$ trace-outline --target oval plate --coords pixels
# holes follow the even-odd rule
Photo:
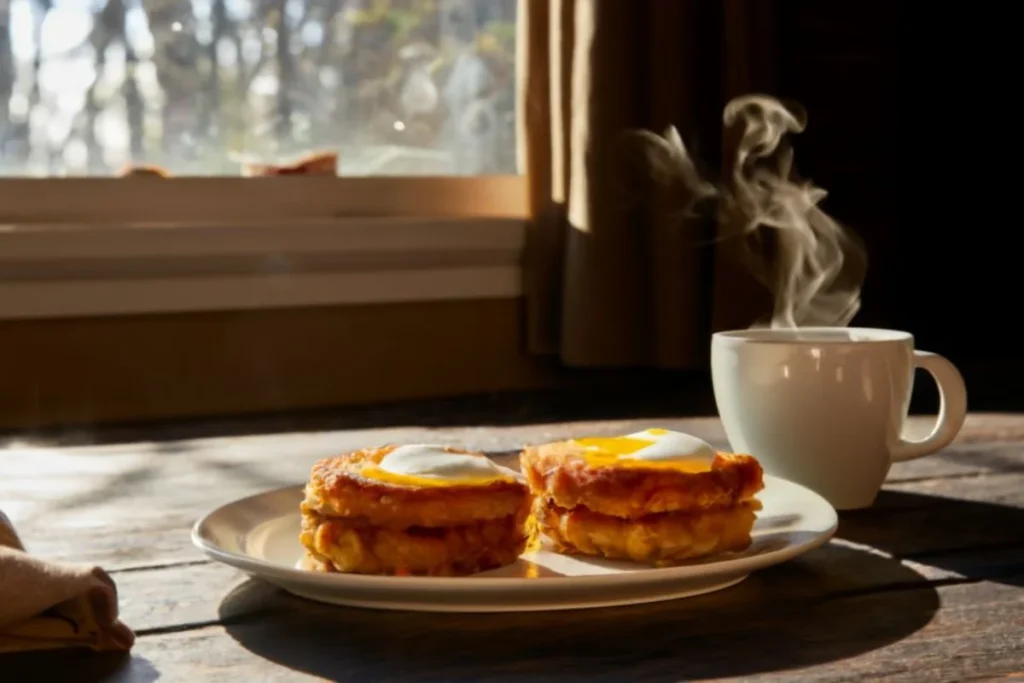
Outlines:
[[[382,609],[451,612],[533,611],[601,607],[668,600],[720,590],[742,581],[750,572],[787,561],[827,542],[837,530],[837,515],[832,506],[819,495],[796,483],[765,475],[765,488],[758,496],[764,505],[753,528],[751,547],[740,553],[729,553],[667,568],[653,568],[632,563],[558,554],[546,548],[523,555],[514,565],[465,577],[395,577],[313,572],[301,569],[302,548],[298,540],[300,525],[299,504],[303,497],[303,486],[292,486],[237,500],[213,511],[197,522],[192,531],[192,542],[209,557],[277,585],[293,594],[326,603]]]

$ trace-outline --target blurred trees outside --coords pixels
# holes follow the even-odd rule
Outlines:
[[[181,175],[238,175],[242,161],[282,161],[310,151],[338,150],[342,175],[463,175],[515,173],[515,0],[0,0],[0,174],[12,176],[112,175],[129,163],[157,164]]]

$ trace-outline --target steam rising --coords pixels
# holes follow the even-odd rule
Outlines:
[[[860,242],[818,206],[827,192],[797,177],[793,164],[793,152],[786,136],[804,131],[807,113],[797,104],[787,105],[767,95],[747,95],[730,101],[723,112],[726,135],[723,182],[717,187],[701,178],[676,129],[669,129],[663,138],[648,134],[643,136],[655,152],[649,158],[657,175],[669,175],[684,187],[685,210],[692,215],[703,201],[714,200],[722,239],[739,240],[744,265],[774,294],[774,308],[771,327],[824,326],[846,326],[860,308],[860,293],[866,270],[866,254]]]

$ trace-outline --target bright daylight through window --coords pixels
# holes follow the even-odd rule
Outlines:
[[[515,174],[514,67],[516,0],[0,0],[0,175],[11,177],[111,176],[149,165],[176,176],[238,175],[316,155],[329,160],[336,154],[338,175],[461,176]]]

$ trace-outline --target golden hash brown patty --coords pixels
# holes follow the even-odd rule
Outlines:
[[[520,458],[522,469],[533,493],[568,511],[582,507],[593,512],[629,520],[641,519],[653,514],[676,512],[690,512],[734,507],[751,500],[763,487],[763,471],[757,460],[751,456],[718,452],[708,471],[690,472],[661,467],[634,465],[626,467],[593,465],[584,458],[584,448],[572,440],[525,448]]]
[[[601,514],[582,508],[566,509],[538,498],[533,505],[539,531],[553,542],[559,552],[595,556],[661,566],[715,554],[746,549],[751,544],[751,531],[759,504],[756,500],[734,507],[683,513],[662,513],[631,520]]]
[[[445,527],[412,527],[403,530],[369,526],[358,520],[324,517],[312,512],[304,513],[300,539],[315,571],[368,574],[439,576],[461,576],[514,563],[528,543],[527,521],[529,508],[525,505],[519,513],[496,519],[484,520],[469,524]]]
[[[514,563],[531,539],[530,507],[531,498],[527,484],[514,478],[478,483],[454,483],[450,485],[416,485],[415,477],[409,483],[366,476],[366,470],[376,466],[395,446],[359,451],[321,461],[314,466],[300,507],[303,521],[300,539],[311,567],[318,571],[389,575],[460,576]],[[456,449],[447,449],[454,453],[467,453]]]
[[[395,445],[381,448],[367,449],[323,460],[314,465],[302,505],[302,513],[313,512],[332,517],[358,519],[365,525],[401,530],[411,527],[443,527],[471,525],[481,521],[506,519],[518,515],[521,509],[529,506],[529,489],[523,482],[516,480],[501,480],[480,484],[459,484],[448,486],[408,486],[364,477],[361,473],[366,466],[376,466]],[[467,453],[456,449],[447,449],[454,453]]]

